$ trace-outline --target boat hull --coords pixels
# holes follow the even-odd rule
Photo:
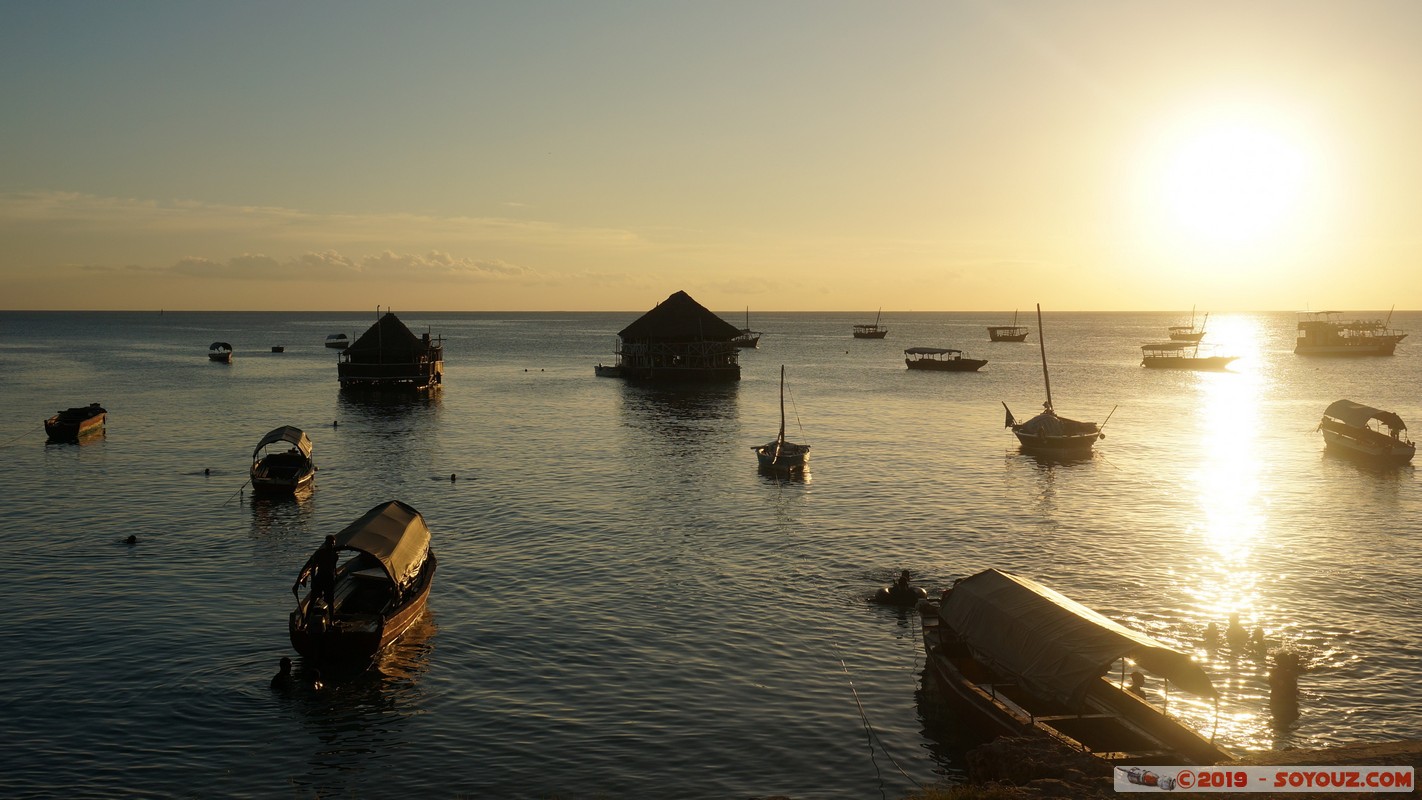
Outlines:
[[[100,409],[93,411],[86,409],[70,409],[45,420],[44,426],[47,437],[52,441],[75,441],[81,438],[98,433],[104,430],[106,422],[106,411]]]
[[[1322,432],[1326,447],[1331,451],[1347,457],[1379,464],[1400,465],[1410,463],[1415,453],[1415,446],[1409,443],[1393,440],[1379,442],[1380,437],[1363,438],[1344,432],[1323,428]]]
[[[880,331],[853,331],[853,338],[866,339],[882,339],[886,337],[888,330],[882,330]]]
[[[250,482],[254,492],[268,494],[293,494],[311,488],[314,484],[315,471],[313,467],[289,477],[274,477],[257,475],[258,468],[254,467]]]
[[[1353,344],[1308,345],[1304,344],[1297,345],[1294,351],[1296,355],[1334,357],[1351,357],[1390,356],[1394,355],[1397,341],[1367,341]]]
[[[1101,437],[1100,433],[1056,435],[1036,434],[1021,431],[1014,429],[1014,433],[1018,439],[1022,451],[1027,453],[1065,457],[1082,457],[1092,454],[1095,442]]]
[[[907,369],[938,371],[963,372],[976,372],[988,362],[986,360],[972,359],[965,358],[948,360],[917,359],[905,358]]]
[[[995,342],[1024,342],[1029,334],[1029,332],[1026,328],[1014,326],[1012,327],[987,327],[990,341]]]
[[[369,663],[382,650],[394,642],[410,628],[425,611],[437,564],[435,556],[430,552],[419,586],[405,602],[383,615],[345,615],[338,612],[330,629],[317,637],[305,623],[304,604],[289,615],[289,636],[292,646],[304,659],[323,666],[359,667]]]
[[[209,353],[208,358],[212,361],[222,363],[231,363],[233,359],[233,354],[230,352],[222,352],[220,353]]]
[[[1155,369],[1198,371],[1217,371],[1226,369],[1237,357],[1230,356],[1172,357],[1147,357],[1142,359],[1142,366],[1147,368]]]
[[[807,470],[810,457],[810,446],[793,444],[788,442],[781,446],[779,457],[776,456],[776,442],[771,442],[765,445],[753,448],[756,454],[759,469],[772,472],[791,472]]]

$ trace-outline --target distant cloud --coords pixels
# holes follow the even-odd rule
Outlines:
[[[514,279],[537,280],[540,276],[531,269],[499,261],[485,261],[457,257],[436,250],[425,254],[399,254],[388,250],[378,254],[359,258],[348,257],[334,251],[310,252],[288,259],[278,259],[264,254],[244,254],[222,261],[204,257],[186,257],[169,267],[171,272],[193,277],[272,281],[349,280],[394,280],[425,282],[500,280]]]

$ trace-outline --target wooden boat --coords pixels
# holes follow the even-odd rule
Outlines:
[[[1194,328],[1195,308],[1192,306],[1191,322],[1189,326],[1171,326],[1167,328],[1169,339],[1173,341],[1186,342],[1200,342],[1205,334],[1205,326],[1208,321],[1208,312],[1205,316],[1199,329]]]
[[[271,346],[271,353],[284,353],[286,347],[278,345],[279,346]]]
[[[986,360],[964,358],[962,350],[925,347],[911,347],[904,350],[906,366],[910,369],[944,371],[976,371],[986,364]]]
[[[853,338],[870,339],[884,339],[888,332],[886,328],[881,328],[879,324],[882,313],[882,307],[876,316],[876,321],[872,324],[857,324],[853,326]]]
[[[106,410],[97,403],[92,403],[85,407],[73,407],[60,411],[45,420],[44,426],[48,439],[52,441],[75,441],[82,437],[103,431],[106,423]]]
[[[342,333],[336,333],[327,336],[325,342],[325,347],[340,349],[344,349],[351,343],[346,334]]]
[[[1095,441],[1105,437],[1097,423],[1074,420],[1060,416],[1054,410],[1045,353],[1044,332],[1041,321],[1040,303],[1037,305],[1039,340],[1046,396],[1042,412],[1026,421],[1018,421],[1004,402],[1004,408],[1006,412],[1005,427],[1011,428],[1025,453],[1070,458],[1089,456]]]
[[[808,469],[809,453],[811,446],[806,444],[797,444],[786,441],[785,435],[784,388],[784,367],[782,364],[780,380],[780,425],[778,434],[776,439],[764,445],[754,447],[760,470],[775,472],[800,472]]]
[[[1208,350],[1202,355],[1200,351],[1201,346],[1198,342],[1186,341],[1174,341],[1159,343],[1149,343],[1141,345],[1143,367],[1157,369],[1216,371],[1225,369],[1238,356],[1229,356],[1217,355]]]
[[[292,645],[306,660],[322,665],[366,665],[379,651],[399,638],[424,612],[438,563],[430,547],[430,533],[420,512],[400,501],[390,501],[376,506],[334,536],[337,553],[344,558],[335,572],[335,607],[329,609],[314,589],[298,599],[298,606],[289,614],[289,634]],[[309,577],[309,570],[304,568],[292,593]]]
[[[282,426],[271,431],[262,438],[253,450],[250,471],[250,481],[254,492],[294,493],[312,486],[316,469],[312,459],[312,442],[301,429],[291,426]],[[274,451],[272,446],[285,445],[285,449]]]
[[[1303,314],[1297,324],[1295,354],[1311,356],[1392,356],[1397,345],[1408,333],[1390,329],[1391,311],[1387,320],[1341,320],[1341,313],[1333,310]]]
[[[1405,424],[1396,413],[1381,410],[1343,399],[1332,403],[1325,411],[1318,427],[1328,448],[1343,454],[1385,464],[1406,464],[1414,457],[1415,445],[1407,437]]]
[[[1212,764],[1234,758],[1230,753],[1107,676],[1114,663],[1130,657],[1140,667],[1199,697],[1218,698],[1209,677],[1190,656],[1138,631],[1129,629],[1033,580],[990,568],[954,584],[941,602],[925,601],[919,605],[928,673],[947,699],[967,712],[986,736],[1049,737],[1112,764]]]
[[[746,312],[746,327],[739,329],[739,333],[732,341],[735,346],[741,348],[758,348],[758,342],[762,332],[752,330],[749,326],[748,306]]]
[[[1015,310],[1013,324],[1009,326],[988,326],[987,331],[992,342],[1024,342],[1029,332],[1028,327],[1017,325],[1017,313]]]
[[[233,348],[229,343],[223,342],[214,342],[209,346],[208,356],[211,361],[226,363],[231,363],[233,359]]]
[[[596,376],[601,377],[621,377],[621,367],[617,365],[606,365],[600,363],[594,366]]]

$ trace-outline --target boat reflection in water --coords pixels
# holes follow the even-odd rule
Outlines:
[[[315,509],[314,491],[310,486],[292,493],[255,493],[247,500],[252,516],[252,533],[259,536],[306,535]]]

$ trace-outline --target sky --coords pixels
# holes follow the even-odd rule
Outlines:
[[[437,311],[643,311],[680,289],[716,311],[1009,310],[1265,310],[1422,308],[1422,4],[1411,0],[912,0],[381,2],[0,1],[0,309],[349,310],[382,306]]]

